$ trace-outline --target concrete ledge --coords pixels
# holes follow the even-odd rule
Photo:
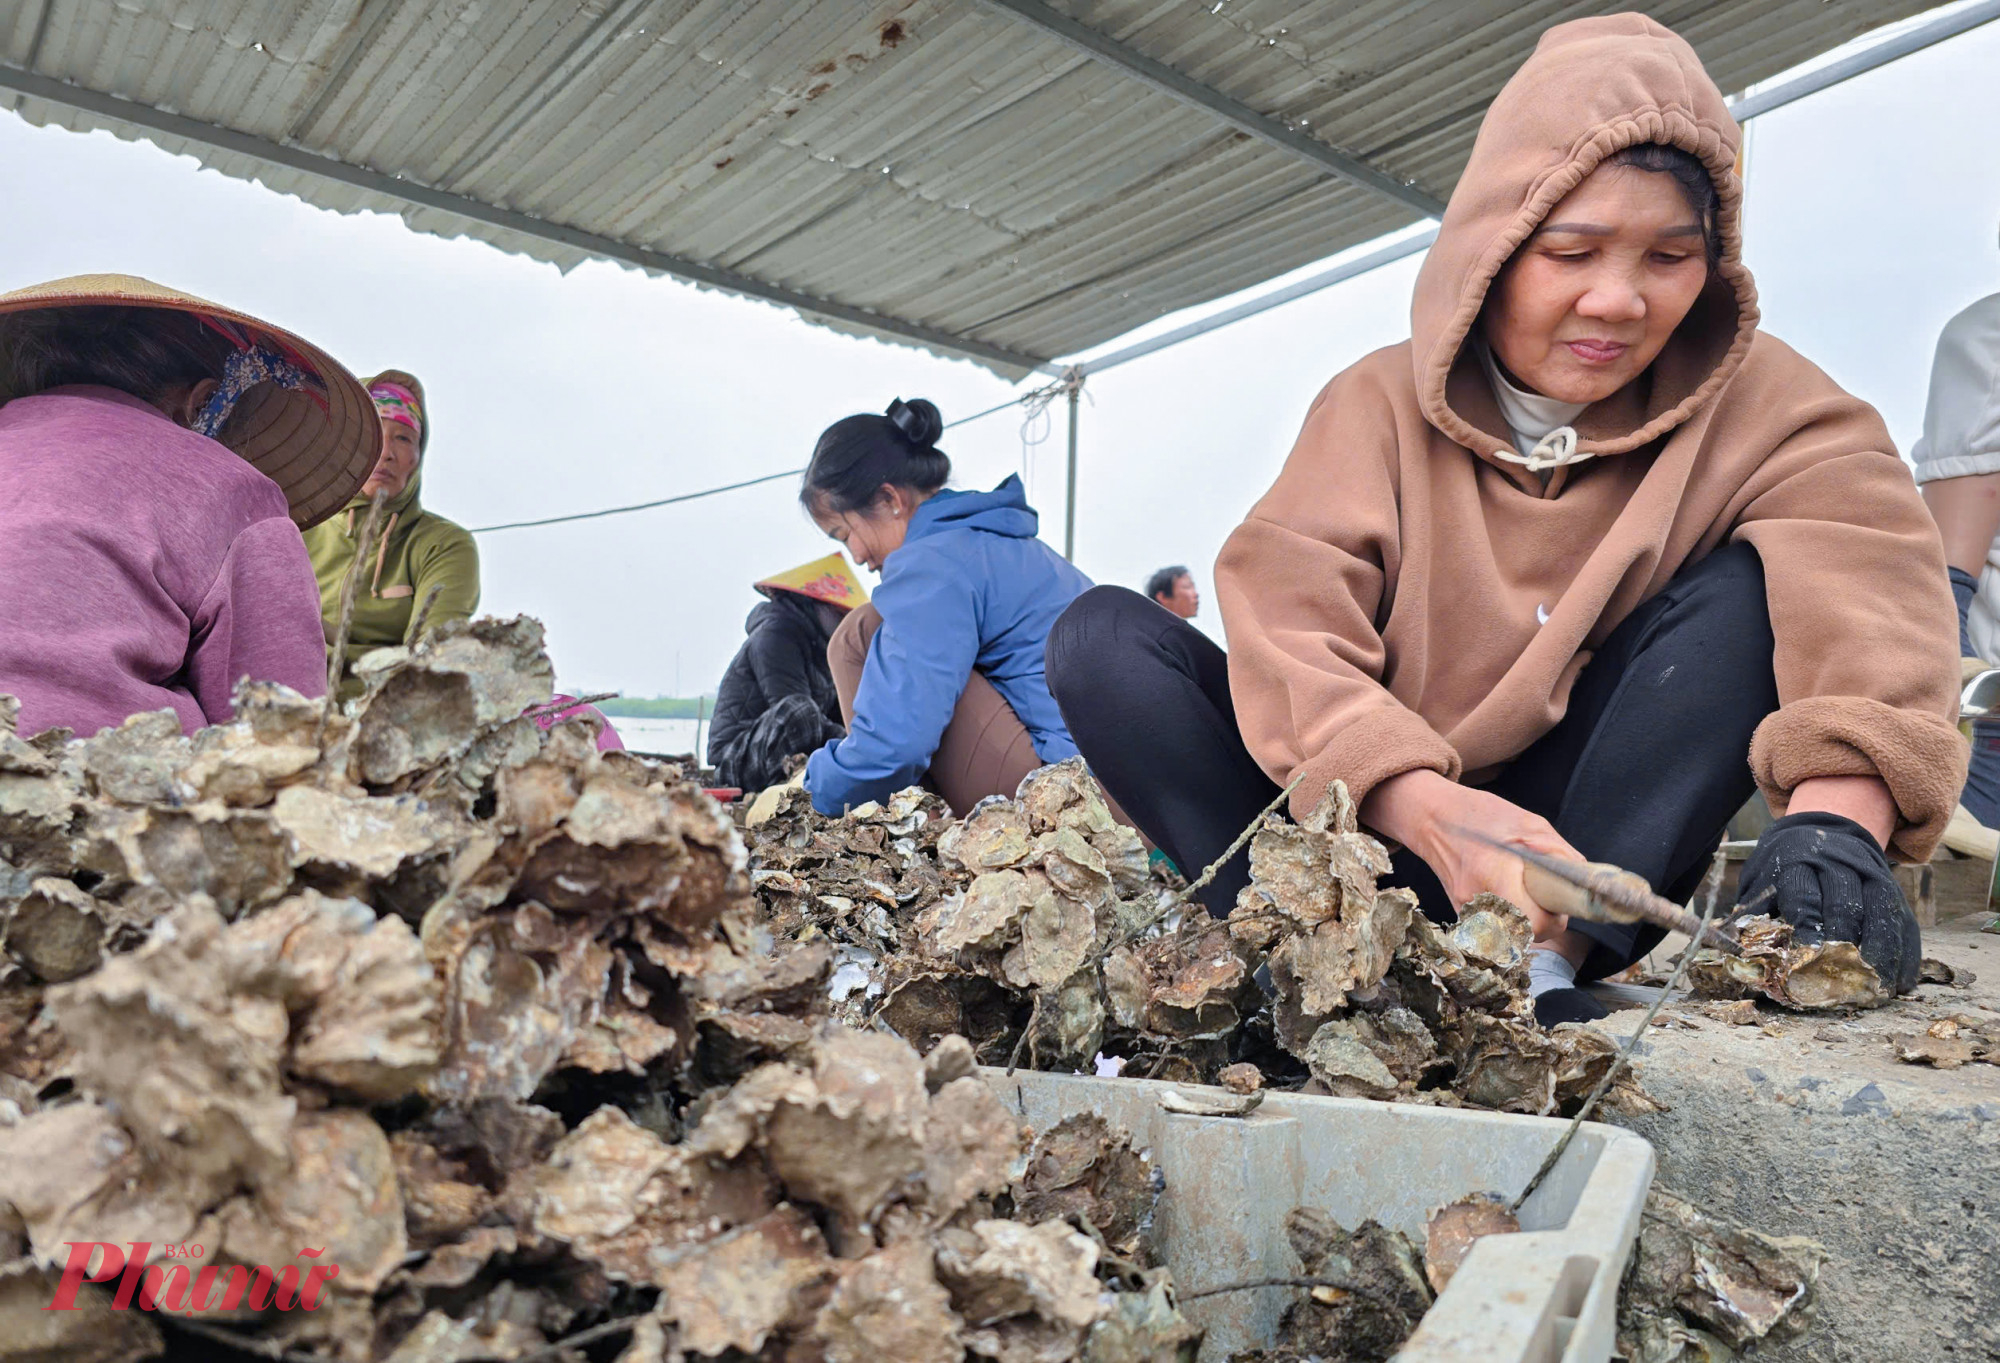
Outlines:
[[[1938,1359],[2000,1359],[2000,1067],[1976,1064],[1945,1072],[1898,1061],[1889,1038],[1920,1031],[1935,1018],[1961,1012],[2000,1020],[2000,936],[1982,935],[1971,918],[1925,930],[1926,953],[1979,976],[1970,990],[1927,985],[1891,1006],[1858,1015],[1801,1015],[1760,1008],[1755,1025],[1732,1025],[1680,1004],[1663,1013],[1694,1025],[1655,1027],[1639,1053],[1643,1086],[1670,1110],[1624,1123],[1654,1143],[1662,1185],[1764,1232],[1813,1236],[1828,1248],[1816,1325],[1804,1338],[1756,1354],[1785,1363],[1928,1363]],[[1630,1034],[1640,1014],[1626,1010],[1596,1025],[1621,1038]]]

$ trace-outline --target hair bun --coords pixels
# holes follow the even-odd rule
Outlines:
[[[944,426],[939,408],[931,402],[922,398],[906,401],[899,398],[892,401],[886,412],[887,419],[910,441],[921,448],[927,448],[935,444],[943,432]]]

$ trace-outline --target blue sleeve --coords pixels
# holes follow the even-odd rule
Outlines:
[[[973,583],[951,557],[925,545],[914,562],[895,563],[873,598],[883,620],[872,641],[854,704],[854,720],[847,736],[812,753],[806,769],[806,785],[817,811],[830,816],[872,800],[880,800],[916,782],[927,769],[972,672],[979,648],[979,596]]]

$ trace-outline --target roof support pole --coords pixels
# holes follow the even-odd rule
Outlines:
[[[1092,28],[1038,0],[978,0],[987,7],[1009,15],[1184,104],[1199,108],[1249,136],[1288,152],[1321,170],[1392,200],[1424,217],[1441,218],[1443,202],[1357,158],[1236,100],[1178,70]]]
[[[1079,410],[1084,377],[1080,370],[1072,369],[1066,372],[1064,379],[1067,389],[1068,426],[1066,488],[1066,504],[1063,554],[1066,560],[1074,562],[1075,537],[1077,513],[1077,489]]]
[[[1432,227],[1271,292],[1073,367],[1086,375],[1110,369],[1279,306],[1427,249],[1437,236],[1437,229]]]
[[[1986,0],[1922,24],[1785,83],[1731,101],[1731,111],[1740,123],[1865,73],[2000,18],[2000,0]]]

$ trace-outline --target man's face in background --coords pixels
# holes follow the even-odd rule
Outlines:
[[[1155,596],[1157,602],[1181,618],[1192,619],[1199,613],[1200,597],[1190,574],[1182,574],[1175,579],[1171,591]]]

